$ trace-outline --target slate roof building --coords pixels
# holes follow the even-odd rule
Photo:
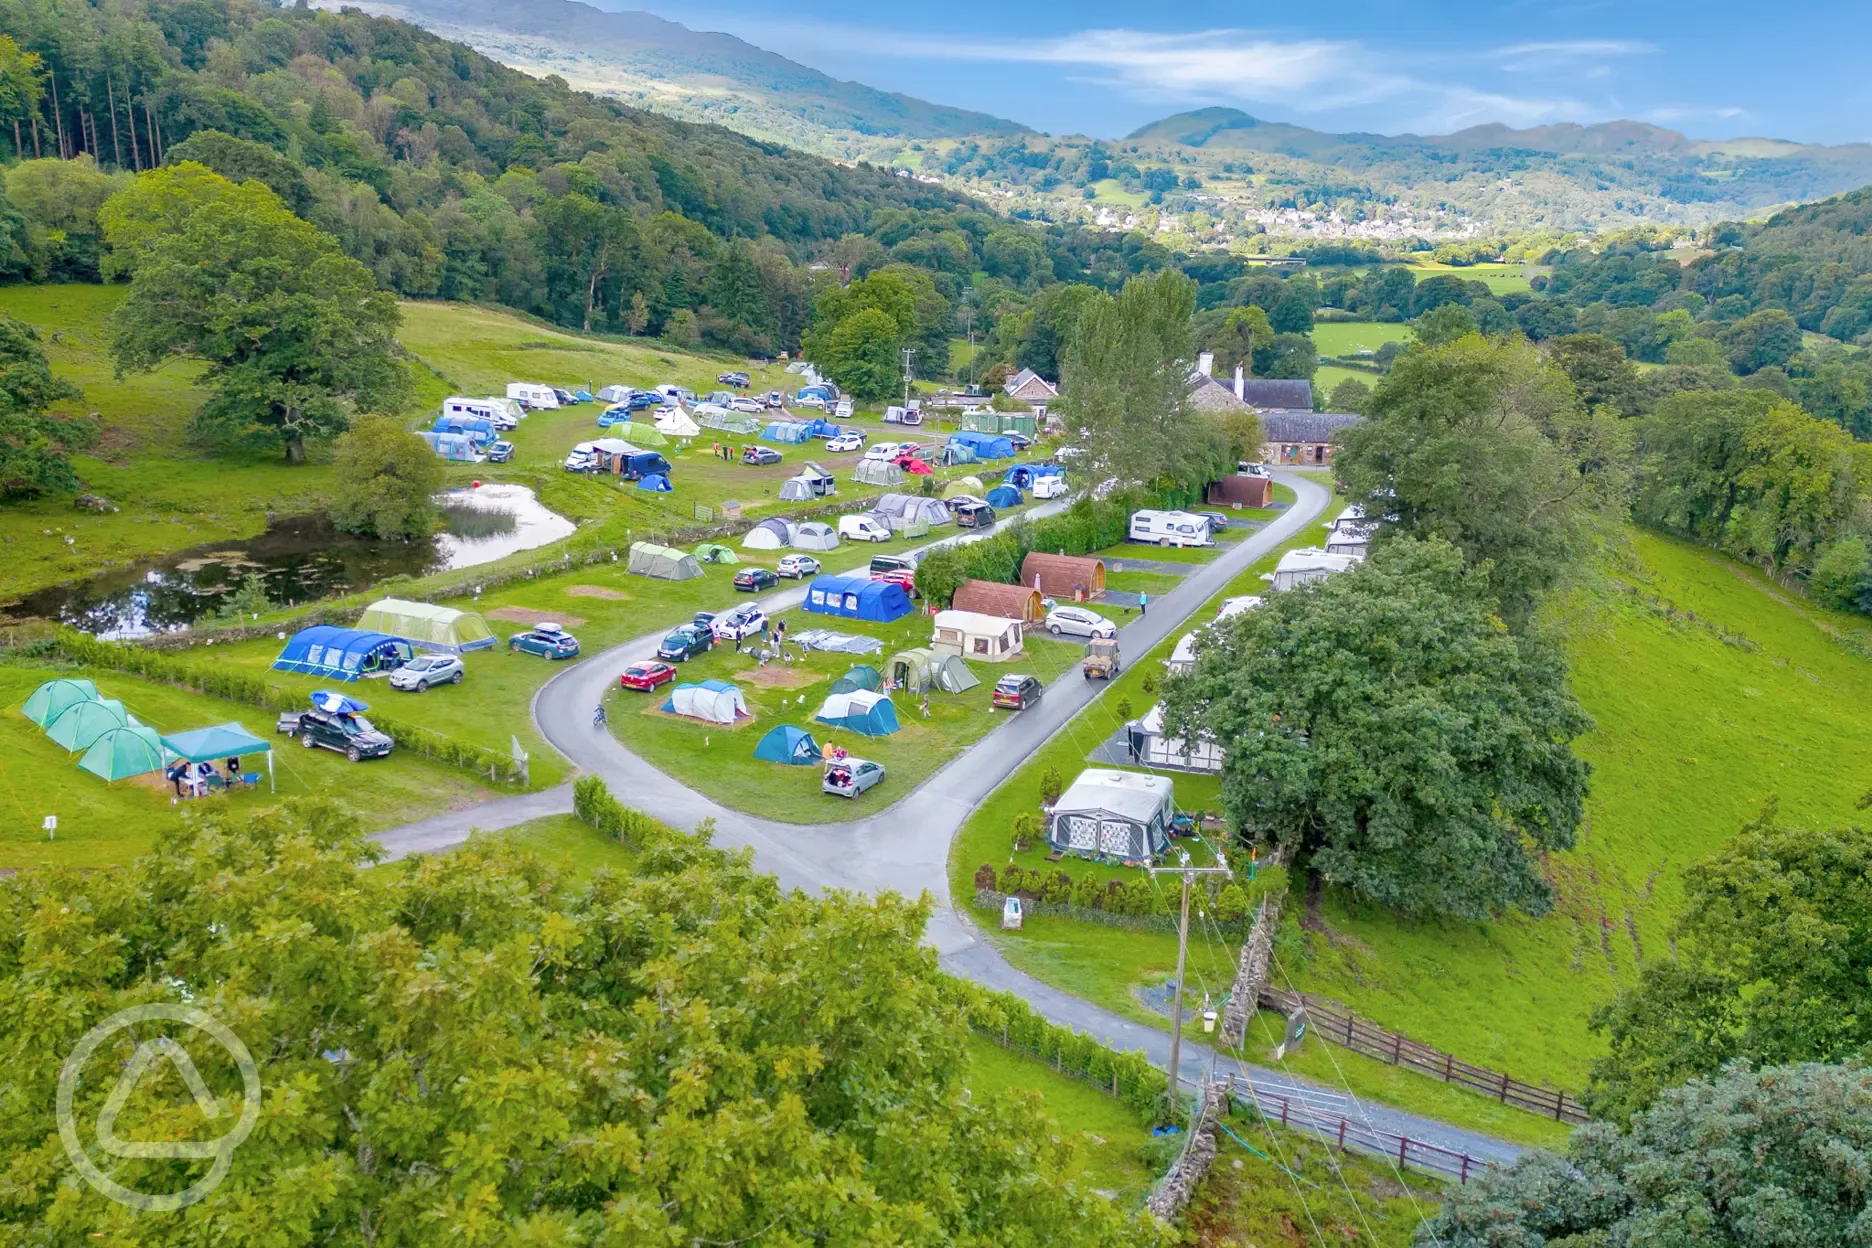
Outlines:
[[[1345,429],[1358,423],[1363,418],[1354,414],[1306,412],[1267,412],[1261,416],[1264,434],[1263,458],[1272,465],[1323,466],[1330,465],[1335,447]]]

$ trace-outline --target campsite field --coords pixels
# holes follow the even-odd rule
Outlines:
[[[929,693],[930,718],[920,716],[918,696],[899,692],[891,697],[902,730],[884,738],[866,738],[816,722],[812,718],[837,678],[860,663],[884,670],[892,654],[929,643],[930,619],[920,611],[887,624],[823,617],[796,610],[784,613],[790,635],[815,627],[875,637],[883,643],[882,651],[865,657],[813,651],[800,663],[760,665],[750,654],[737,654],[731,642],[678,667],[680,681],[725,680],[741,688],[751,718],[732,728],[662,712],[668,687],[653,694],[614,689],[609,697],[611,731],[635,754],[727,806],[795,823],[832,823],[864,818],[905,797],[925,778],[1000,722],[989,701],[994,681],[1007,672],[1032,673],[1047,681],[1074,666],[1085,652],[1082,643],[1029,636],[1026,659],[1012,664],[970,663],[981,684],[960,694]],[[752,758],[761,736],[780,723],[806,727],[823,748],[835,741],[854,755],[885,765],[885,783],[852,800],[836,799],[820,792],[821,772],[817,766],[786,766]]]
[[[402,823],[486,800],[495,794],[466,773],[403,754],[354,765],[331,751],[302,749],[285,737],[274,736],[272,715],[120,674],[38,666],[0,665],[0,834],[0,868],[55,864],[90,867],[124,863],[150,847],[156,827],[190,809],[260,809],[286,797],[316,795],[335,799],[373,827]],[[276,795],[263,779],[259,788],[174,804],[172,787],[158,775],[108,783],[76,767],[79,759],[45,737],[43,730],[20,714],[20,704],[41,682],[65,675],[89,676],[104,696],[118,699],[137,717],[165,734],[234,721],[274,743]],[[56,838],[49,840],[41,827],[45,815],[58,815]],[[243,759],[244,769],[266,773],[264,755]]]

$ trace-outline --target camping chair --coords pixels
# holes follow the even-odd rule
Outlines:
[[[204,795],[227,788],[227,781],[217,772],[212,772],[202,778]]]
[[[262,777],[259,772],[242,772],[237,781],[244,788],[256,790]]]

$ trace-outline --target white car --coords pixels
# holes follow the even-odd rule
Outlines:
[[[730,641],[743,639],[760,634],[766,626],[767,618],[759,606],[751,604],[744,604],[716,617],[712,622],[712,628],[718,641]]]
[[[416,657],[394,670],[389,677],[389,684],[392,689],[425,692],[433,685],[444,683],[460,684],[465,676],[465,667],[460,657],[455,655],[425,654]]]
[[[863,457],[867,460],[892,462],[903,452],[900,444],[893,442],[884,442],[870,447]]]
[[[825,444],[826,448],[829,452],[840,453],[856,451],[864,448],[864,439],[862,435],[857,433],[843,433],[839,436],[828,440]]]
[[[736,396],[731,399],[727,405],[730,411],[754,414],[760,414],[766,411],[765,405],[760,400],[746,396]]]
[[[783,556],[776,565],[776,574],[781,577],[792,578],[801,578],[818,575],[822,567],[821,562],[811,555],[794,553]]]
[[[1047,615],[1045,625],[1049,633],[1056,636],[1067,635],[1082,636],[1090,638],[1114,638],[1116,633],[1116,626],[1108,619],[1092,611],[1080,607],[1062,606],[1054,609]]]

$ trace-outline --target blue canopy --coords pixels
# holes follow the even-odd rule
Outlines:
[[[224,724],[161,737],[162,745],[171,753],[191,762],[212,762],[248,754],[269,752],[272,747],[269,741],[254,735],[237,722],[229,722]]]
[[[999,435],[969,431],[962,431],[950,435],[948,441],[949,445],[961,445],[969,447],[979,459],[1014,458],[1015,451],[1011,441],[1007,438]]]
[[[989,490],[985,496],[985,501],[991,506],[997,508],[1005,508],[1019,506],[1024,500],[1020,490],[1010,485],[1002,485]]]
[[[668,477],[659,473],[653,473],[642,478],[638,483],[637,488],[641,490],[665,493],[674,491]]]
[[[790,765],[811,765],[822,758],[821,750],[810,733],[804,729],[788,725],[780,725],[770,730],[758,744],[754,752],[755,759]]]
[[[375,672],[388,672],[413,657],[414,651],[409,642],[380,633],[330,626],[314,626],[294,634],[271,666],[275,669],[350,681]]]
[[[809,612],[877,622],[890,622],[909,614],[912,608],[908,594],[901,585],[854,576],[821,576],[812,580],[802,606]]]

